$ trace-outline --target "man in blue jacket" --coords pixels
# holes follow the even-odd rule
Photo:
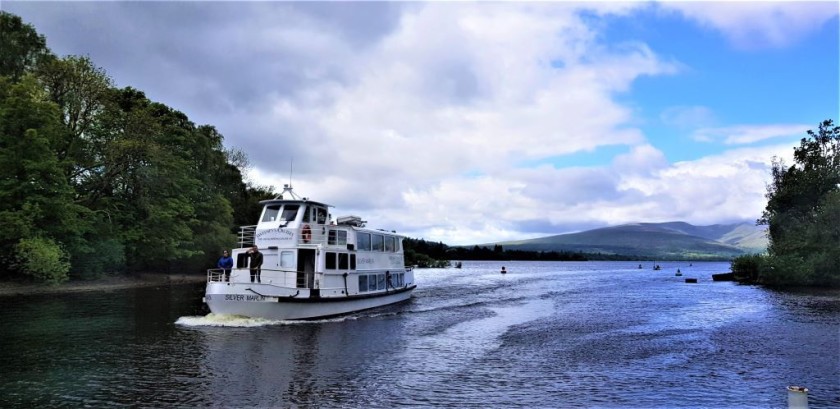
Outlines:
[[[233,266],[233,259],[229,255],[228,251],[224,251],[222,257],[221,256],[217,263],[217,268],[222,269],[223,271],[224,281],[229,281],[230,272]]]

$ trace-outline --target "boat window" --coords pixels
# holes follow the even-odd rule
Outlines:
[[[368,233],[357,233],[357,250],[362,251],[371,251],[371,235]]]
[[[336,268],[336,253],[332,252],[326,252],[326,264],[325,268],[329,270],[335,270]]]
[[[347,242],[347,231],[341,230],[330,230],[328,233],[328,245],[333,245],[346,246]]]
[[[392,236],[385,236],[384,248],[385,252],[394,252],[394,237]]]
[[[350,254],[350,267],[349,267],[351,270],[355,270],[356,268],[356,255],[354,254]]]
[[[371,235],[372,241],[372,251],[380,251],[380,252],[384,250],[384,236],[377,234],[373,234]]]
[[[359,290],[360,292],[364,292],[368,291],[368,276],[366,275],[359,275]]]
[[[282,251],[281,254],[280,259],[280,263],[282,268],[293,268],[295,267],[294,260],[294,252],[290,251]]]
[[[378,274],[377,277],[377,288],[380,290],[384,290],[386,287],[385,275],[383,274]]]
[[[322,208],[317,208],[317,216],[316,223],[321,224],[326,224],[326,218],[327,214],[326,209]]]
[[[261,220],[263,222],[269,222],[277,220],[277,216],[281,206],[277,205],[275,206],[266,206],[264,210],[263,216]]]
[[[298,205],[285,205],[281,216],[281,220],[286,221],[292,221],[296,219],[299,207]]]
[[[403,285],[403,278],[404,274],[402,273],[398,273],[393,275],[392,276],[392,284],[396,287],[402,287]]]
[[[377,275],[375,274],[371,274],[373,275],[369,275],[368,283],[369,283],[368,289],[371,291],[375,291],[377,288]]]
[[[395,237],[395,252],[399,252],[403,249],[401,249],[402,245],[402,239],[397,237]]]
[[[345,270],[349,269],[349,258],[347,253],[338,253],[338,269],[341,270]]]

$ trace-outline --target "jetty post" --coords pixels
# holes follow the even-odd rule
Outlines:
[[[808,389],[804,387],[796,386],[787,386],[788,396],[788,409],[808,409]]]

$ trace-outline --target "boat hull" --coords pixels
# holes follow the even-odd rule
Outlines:
[[[361,296],[319,297],[305,289],[290,293],[288,288],[280,294],[269,286],[263,285],[250,285],[246,288],[236,285],[218,284],[209,284],[204,299],[213,314],[235,315],[273,320],[297,320],[321,318],[341,315],[401,302],[408,300],[416,285],[380,293]]]

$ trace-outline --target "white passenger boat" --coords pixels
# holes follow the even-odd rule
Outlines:
[[[258,225],[240,227],[239,247],[232,250],[234,265],[228,276],[222,269],[208,269],[206,292],[204,300],[214,314],[228,314],[277,320],[307,319],[334,316],[408,300],[416,286],[412,269],[404,266],[403,237],[393,232],[365,228],[365,221],[356,216],[339,217],[332,221],[328,205],[295,195],[288,184],[277,198],[260,202],[263,207]],[[263,263],[258,278],[252,278],[250,250],[255,245],[263,256]]]

